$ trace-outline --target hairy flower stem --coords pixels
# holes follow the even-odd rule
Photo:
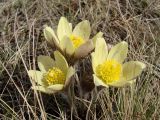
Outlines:
[[[134,101],[135,87],[135,82],[132,82],[130,85],[130,87],[131,91],[130,89],[131,95],[130,106],[134,106]],[[130,107],[130,111],[132,117],[133,114],[133,107]]]

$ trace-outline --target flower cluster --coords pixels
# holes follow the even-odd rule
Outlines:
[[[91,52],[93,75],[93,79],[95,86],[102,86],[107,87],[111,86],[118,87],[122,87],[127,85],[136,80],[136,77],[140,75],[144,68],[146,67],[145,64],[139,61],[135,61],[123,62],[127,56],[128,50],[128,46],[127,42],[123,41],[114,46],[109,50],[107,47],[106,41],[103,37],[101,32],[97,33],[94,37],[90,39],[91,29],[89,21],[85,20],[77,24],[73,30],[72,28],[72,24],[68,22],[68,21],[65,17],[61,17],[57,29],[56,34],[51,27],[45,26],[43,30],[46,41],[53,47],[58,49],[54,53],[54,59],[49,56],[38,56],[38,66],[40,70],[29,70],[28,75],[34,80],[36,84],[31,88],[47,93],[55,93],[64,90],[69,84],[73,75],[76,74],[76,71],[73,64],[71,67],[70,59],[75,61],[73,63],[79,59],[90,55]]]
[[[64,57],[60,52],[56,51],[54,53],[55,60],[48,56],[38,56],[38,66],[40,70],[41,71],[33,70],[29,70],[28,73],[29,75],[38,85],[32,87],[33,89],[41,91],[47,93],[54,93],[61,90],[68,85],[72,75],[75,73],[75,69],[74,71],[73,67],[69,67],[67,62]]]

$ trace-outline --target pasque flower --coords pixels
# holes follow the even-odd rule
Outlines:
[[[55,93],[62,90],[68,85],[71,79],[71,77],[75,72],[75,70],[71,67],[68,66],[68,64],[63,56],[60,52],[56,51],[54,53],[55,60],[48,56],[38,56],[38,66],[40,70],[41,71],[35,70],[30,70],[28,71],[28,75],[38,84],[34,86],[32,86],[33,89],[41,91],[47,93]]]
[[[146,66],[145,64],[139,61],[131,61],[123,63],[126,57],[127,57],[128,49],[128,44],[124,41],[123,41],[112,47],[108,54],[108,49],[105,40],[102,38],[98,38],[96,42],[95,49],[95,51],[91,54],[92,58],[92,67],[94,72],[93,76],[94,78],[94,82],[96,86],[102,86],[106,87],[110,86],[121,87],[126,85],[132,81],[135,81],[136,77],[140,75],[142,71]]]
[[[57,29],[57,35],[51,27],[47,26],[45,26],[44,31],[43,29],[44,35],[46,39],[50,45],[55,46],[66,55],[71,56],[74,58],[80,58],[84,57],[90,53],[94,48],[94,43],[98,37],[102,37],[102,33],[100,32],[95,35],[91,40],[89,39],[91,31],[91,29],[89,21],[85,20],[77,24],[73,30],[72,29],[72,24],[68,22],[68,21],[65,17],[61,17],[59,21],[59,23]]]

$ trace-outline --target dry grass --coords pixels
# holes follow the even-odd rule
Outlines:
[[[156,120],[160,119],[160,49],[160,0],[40,0],[10,0],[0,2],[0,81],[0,118],[8,120],[9,119],[21,120],[24,119],[28,120],[37,119],[58,119],[97,120],[95,119],[104,120],[149,120],[151,119]],[[51,49],[47,46],[42,33],[42,28],[45,23],[55,28],[61,15],[67,17],[74,25],[80,21],[86,19],[91,22],[92,30],[92,36],[99,31],[103,32],[107,43],[115,44],[123,40],[128,41],[130,52],[127,60],[140,60],[147,64],[147,68],[139,78],[138,78],[135,86],[117,89],[117,88],[104,89],[100,91],[95,89],[91,92],[87,92],[88,90],[84,85],[85,92],[80,90],[78,85],[74,87],[76,96],[73,99],[73,104],[69,105],[66,100],[66,95],[64,94],[48,95],[31,90],[31,82],[27,74],[27,70],[32,68],[37,68],[36,59],[38,55],[45,54],[51,54]],[[78,74],[81,79],[84,79],[83,73],[84,73],[91,69],[89,61],[91,59],[87,58],[81,61]],[[89,80],[88,76],[84,76],[86,80]],[[86,65],[86,69],[84,69],[84,62]],[[130,89],[134,89],[133,93]]]

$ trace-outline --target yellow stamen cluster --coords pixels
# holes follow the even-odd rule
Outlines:
[[[84,43],[84,40],[80,37],[76,37],[78,36],[71,35],[70,38],[71,42],[72,41],[74,48],[77,48]]]
[[[64,84],[65,82],[65,75],[59,68],[53,67],[53,68],[48,70],[48,71],[44,76],[44,80],[47,81],[48,85],[60,84]]]
[[[114,60],[109,60],[105,61],[105,62],[101,64],[96,67],[96,73],[99,78],[103,80],[103,82],[107,84],[107,83],[111,83],[120,79],[120,77],[122,70],[122,65],[116,61]]]

